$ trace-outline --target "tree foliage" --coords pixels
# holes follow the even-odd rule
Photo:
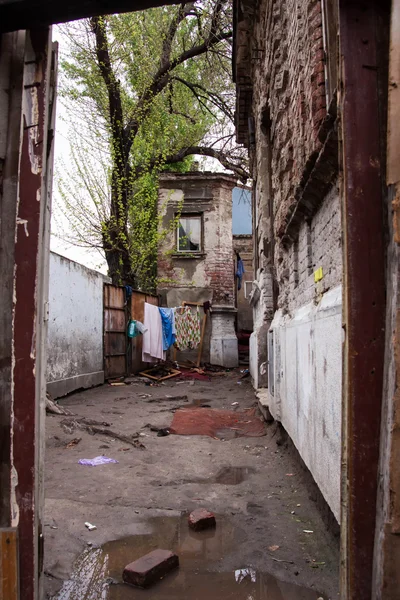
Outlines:
[[[157,195],[157,176],[160,171],[170,168],[187,171],[195,154],[217,158],[225,168],[232,170],[243,180],[247,177],[242,155],[233,141],[234,92],[230,78],[231,36],[231,8],[227,0],[206,0],[199,2],[156,8],[141,12],[93,18],[64,26],[64,34],[68,37],[69,55],[61,62],[62,70],[61,91],[67,110],[70,126],[71,163],[57,168],[63,173],[59,178],[61,194],[74,241],[87,246],[101,248],[104,252],[113,283],[129,283],[147,290],[154,287],[158,236]]]

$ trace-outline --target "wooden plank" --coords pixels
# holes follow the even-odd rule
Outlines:
[[[207,317],[207,313],[204,313],[202,324],[201,339],[200,338],[199,351],[198,358],[196,367],[199,367],[201,362],[201,358],[202,354],[203,346],[205,332]]]
[[[19,596],[18,591],[18,555],[17,532],[16,528],[6,528],[0,530],[0,600],[18,600]]]

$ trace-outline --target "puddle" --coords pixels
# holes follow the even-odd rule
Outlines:
[[[76,561],[71,579],[65,582],[55,600],[205,600],[288,600],[315,600],[319,597],[316,592],[291,584],[281,582],[268,574],[262,574],[251,568],[241,565],[232,572],[214,572],[218,565],[218,560],[227,555],[236,545],[236,535],[233,526],[219,516],[216,529],[197,533],[188,529],[186,516],[179,518],[158,518],[150,520],[148,533],[129,537],[107,543],[101,547],[86,550]],[[157,547],[172,549],[178,553],[180,560],[180,568],[146,591],[122,584],[122,573],[124,566]],[[114,584],[107,583],[107,578],[113,578]]]
[[[219,484],[230,485],[237,485],[241,483],[247,479],[249,475],[255,472],[255,469],[248,467],[222,467],[215,477],[214,482]]]

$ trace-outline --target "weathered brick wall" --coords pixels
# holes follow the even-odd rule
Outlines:
[[[278,300],[278,307],[289,313],[298,308],[312,301],[318,301],[322,294],[340,284],[342,276],[341,218],[338,187],[334,186],[311,221],[304,221],[300,227],[298,240],[289,247],[287,251],[281,251],[279,267],[280,278],[279,283],[280,292]],[[320,282],[315,283],[314,272],[322,266],[323,278]]]
[[[252,51],[253,61],[253,112],[256,123],[256,146],[261,143],[259,138],[263,126],[268,128],[272,151],[270,168],[275,218],[274,229],[278,235],[284,228],[290,206],[295,202],[296,191],[307,172],[308,165],[314,161],[321,147],[318,133],[326,112],[323,37],[320,0],[262,0],[259,6],[259,19],[255,20]]]
[[[234,305],[234,267],[232,253],[232,190],[236,182],[235,177],[223,174],[197,173],[185,174],[167,174],[160,177],[160,183],[158,209],[162,216],[161,229],[167,231],[176,213],[201,213],[203,217],[203,250],[199,256],[184,255],[176,252],[176,229],[170,230],[160,243],[158,250],[158,292],[163,293],[170,288],[196,288],[210,292],[209,297],[214,304]]]

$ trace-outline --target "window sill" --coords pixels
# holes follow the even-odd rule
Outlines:
[[[177,252],[172,254],[172,258],[177,259],[186,259],[184,260],[191,259],[202,259],[206,257],[206,253],[202,252],[193,253]]]

